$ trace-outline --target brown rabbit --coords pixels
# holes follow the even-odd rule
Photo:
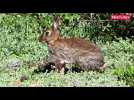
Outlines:
[[[75,64],[79,65],[79,67],[83,70],[89,71],[90,70],[101,70],[105,68],[104,64],[104,60],[100,50],[96,45],[92,43],[82,39],[76,38],[63,38],[61,37],[58,29],[59,27],[60,21],[59,17],[54,17],[54,22],[51,28],[46,30],[39,38],[39,41],[43,43],[47,43],[49,51],[49,59],[46,61],[52,62],[56,65],[54,66],[59,70],[57,71],[63,73],[64,71],[65,64]]]

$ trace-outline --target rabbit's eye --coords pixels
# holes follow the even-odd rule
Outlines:
[[[46,36],[50,36],[50,32],[48,30],[46,33]]]

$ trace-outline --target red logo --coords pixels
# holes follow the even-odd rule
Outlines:
[[[131,17],[131,15],[129,14],[112,14],[111,17],[112,20],[129,20]]]

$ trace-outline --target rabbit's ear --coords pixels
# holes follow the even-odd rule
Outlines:
[[[60,23],[60,17],[58,16],[54,16],[54,22],[52,26],[53,31],[54,30],[58,30]]]

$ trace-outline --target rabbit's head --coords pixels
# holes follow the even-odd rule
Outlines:
[[[55,16],[54,19],[54,21],[51,27],[48,29],[43,30],[43,35],[42,33],[39,37],[39,41],[43,43],[52,44],[60,37],[59,34],[59,30],[58,29],[60,24],[60,20],[58,16]]]

